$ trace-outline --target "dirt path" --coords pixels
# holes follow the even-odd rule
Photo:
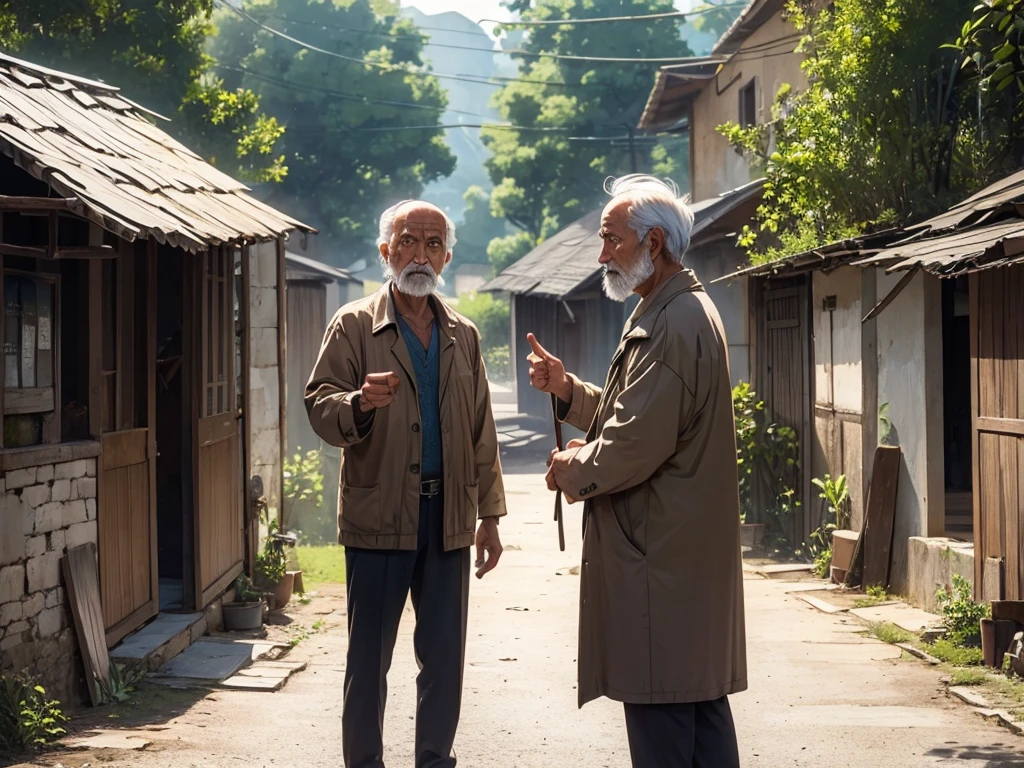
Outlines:
[[[961,765],[980,767],[1024,766],[1022,741],[947,699],[936,672],[924,665],[901,660],[898,651],[858,635],[858,623],[817,613],[785,592],[790,585],[752,577],[746,581],[751,690],[733,699],[744,767],[839,766],[855,767]],[[501,526],[507,550],[500,568],[489,578],[473,585],[463,716],[456,747],[460,765],[475,768],[623,768],[629,764],[620,706],[604,700],[577,711],[575,699],[576,607],[578,578],[569,571],[579,560],[579,509],[569,508],[566,524],[569,551],[559,554],[549,495],[537,475],[513,475],[506,478],[512,515]],[[300,642],[290,658],[309,660],[309,667],[277,694],[218,692],[209,695],[172,691],[150,692],[117,720],[97,718],[106,727],[142,727],[152,746],[141,752],[63,753],[38,764],[80,768],[83,764],[148,768],[275,768],[340,766],[340,737],[345,635],[344,601],[337,590],[295,611],[295,623],[308,628],[321,621],[321,629]],[[386,732],[388,766],[411,767],[415,681],[411,614],[403,624],[391,677]]]

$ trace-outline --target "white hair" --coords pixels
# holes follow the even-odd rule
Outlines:
[[[618,178],[609,177],[605,183],[605,190],[614,200],[625,199],[630,201],[628,223],[642,242],[653,227],[661,227],[665,236],[665,250],[677,261],[681,261],[689,246],[695,217],[687,204],[687,198],[680,196],[678,186],[668,178],[664,180],[646,174],[632,174]]]
[[[408,204],[419,201],[413,200],[403,200],[384,211],[379,220],[379,233],[377,243],[378,247],[383,244],[390,242],[394,232],[394,222],[399,209]],[[454,223],[447,214],[441,211],[446,223],[446,252],[453,252],[456,241],[456,229]]]

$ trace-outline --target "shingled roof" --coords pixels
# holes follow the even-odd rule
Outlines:
[[[291,230],[316,231],[248,195],[248,188],[220,171],[154,125],[147,110],[125,98],[117,88],[50,69],[0,54],[0,152],[68,200],[68,209],[127,239],[155,237],[158,241],[193,251],[233,241],[263,241],[273,239]]]

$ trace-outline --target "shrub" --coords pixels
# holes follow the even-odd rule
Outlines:
[[[763,489],[767,508],[763,511],[766,528],[766,541],[786,542],[790,535],[788,522],[790,517],[800,506],[800,502],[795,500],[797,475],[799,468],[799,447],[795,430],[771,421],[767,415],[764,402],[759,400],[748,382],[740,382],[733,390],[733,399],[736,430],[741,520],[745,522],[754,510],[758,489]]]
[[[325,475],[323,471],[324,459],[323,452],[318,449],[304,451],[300,448],[284,462],[283,507],[283,523],[285,530],[299,532],[303,541],[316,544],[329,543],[335,539],[336,523],[333,513],[326,513],[324,491]]]
[[[66,733],[62,724],[68,720],[60,708],[59,702],[47,699],[45,689],[27,675],[5,674],[0,676],[0,750],[11,752],[42,747]]]
[[[955,646],[977,646],[980,642],[980,620],[989,616],[990,606],[984,603],[976,603],[973,599],[973,586],[962,576],[954,573],[951,591],[942,586],[937,590],[936,595],[941,610],[946,639]]]

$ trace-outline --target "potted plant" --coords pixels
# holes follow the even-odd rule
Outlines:
[[[247,576],[242,575],[237,578],[234,585],[236,596],[235,601],[223,604],[223,615],[224,627],[226,631],[239,631],[259,629],[263,623],[263,615],[265,606],[262,592],[256,588]]]
[[[294,536],[280,533],[278,522],[267,513],[266,517],[267,525],[267,533],[262,551],[257,554],[255,566],[257,585],[273,595],[273,610],[279,610],[285,607],[291,599],[294,586],[294,572],[287,571],[287,559],[284,549],[286,545],[294,543]]]

